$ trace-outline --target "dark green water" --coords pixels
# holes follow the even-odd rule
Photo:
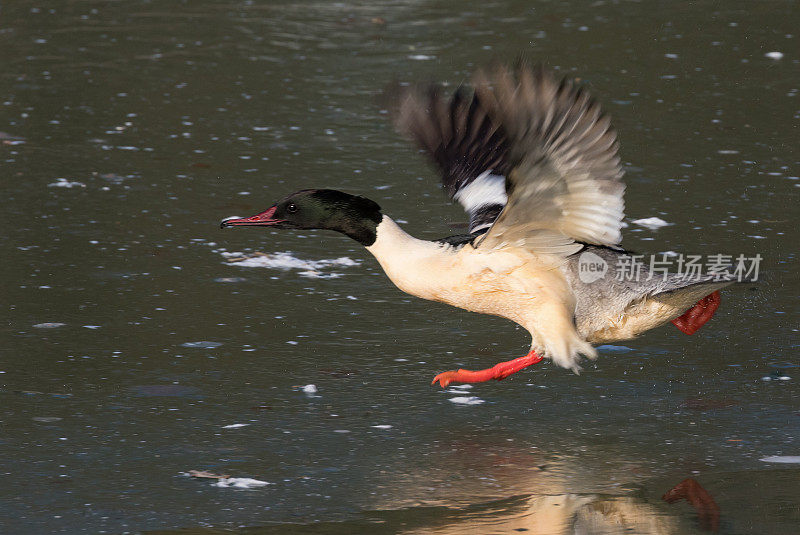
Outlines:
[[[800,180],[800,13],[793,2],[612,3],[491,1],[441,2],[112,2],[6,1],[0,8],[0,154],[2,162],[2,343],[0,347],[0,533],[327,533],[619,533],[695,533],[705,525],[688,503],[665,504],[660,495],[689,476],[702,483],[720,507],[720,533],[791,533],[800,525],[800,464],[762,462],[766,456],[800,456],[797,257]],[[612,115],[622,141],[629,221],[657,216],[671,225],[653,230],[630,224],[623,245],[636,251],[762,255],[763,281],[727,290],[717,316],[693,338],[667,326],[621,346],[605,347],[580,377],[547,364],[458,395],[428,386],[436,372],[459,367],[480,368],[526,353],[528,336],[508,322],[410,298],[392,287],[374,260],[355,241],[322,232],[219,231],[222,216],[255,214],[286,194],[305,187],[331,187],[370,196],[415,236],[432,239],[455,232],[465,216],[445,202],[432,171],[390,127],[373,99],[391,79],[465,81],[476,66],[495,59],[512,60],[522,52],[583,80]],[[290,269],[233,266],[222,253],[259,251],[313,263]],[[251,490],[218,487],[182,474],[194,469],[271,482]],[[449,400],[473,395],[484,403],[465,406]],[[331,266],[312,262],[348,258]]]

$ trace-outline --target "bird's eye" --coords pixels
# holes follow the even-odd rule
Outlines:
[[[287,205],[286,209],[288,213],[296,213],[298,210],[297,204],[291,203],[288,205]]]

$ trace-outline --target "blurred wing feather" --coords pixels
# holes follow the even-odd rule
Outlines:
[[[419,148],[424,151],[440,171],[442,185],[450,198],[461,204],[470,217],[470,232],[485,230],[493,223],[506,203],[505,176],[508,170],[508,140],[500,124],[491,117],[475,93],[465,88],[460,88],[448,99],[443,98],[441,87],[436,84],[423,87],[394,87],[391,92],[393,104],[391,111],[396,128],[403,134],[412,139]]]
[[[393,117],[397,129],[413,140],[439,168],[443,185],[450,198],[460,203],[470,216],[470,233],[492,226],[479,243],[480,247],[522,246],[536,253],[567,255],[579,250],[580,242],[614,246],[621,241],[620,227],[624,212],[622,171],[617,152],[617,139],[609,119],[586,91],[567,80],[558,81],[540,66],[531,67],[523,62],[513,71],[503,67],[496,68],[489,74],[479,71],[474,78],[474,92],[461,87],[449,99],[443,98],[441,86],[395,87]]]
[[[511,140],[508,159],[513,168],[506,177],[507,205],[481,242],[481,247],[523,246],[536,252],[571,254],[581,247],[576,241],[601,245],[618,245],[621,240],[621,224],[624,213],[622,171],[617,152],[616,132],[611,127],[609,117],[603,114],[598,104],[581,88],[566,80],[558,81],[540,66],[532,67],[522,63],[513,73],[504,67],[497,68],[490,76],[479,72],[475,79],[476,91],[487,109],[502,124]]]

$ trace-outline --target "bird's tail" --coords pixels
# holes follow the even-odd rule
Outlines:
[[[676,317],[682,314],[691,308],[700,300],[738,281],[734,279],[712,280],[682,280],[676,277],[673,287],[658,292],[652,295],[651,298],[667,304],[675,310]]]

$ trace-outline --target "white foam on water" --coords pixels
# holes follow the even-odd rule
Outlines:
[[[214,279],[214,282],[227,283],[234,283],[243,282],[248,280],[242,277],[220,277]]]
[[[658,217],[650,217],[641,219],[633,220],[632,223],[649,229],[657,229],[671,224]]]
[[[412,55],[406,56],[409,58],[408,59],[420,61],[432,60],[436,58],[435,56],[419,54],[415,54],[417,55]]]
[[[66,325],[66,323],[58,322],[44,322],[46,323],[41,323],[33,325],[34,328],[56,328],[61,327]]]
[[[309,278],[329,279],[342,277],[342,273],[322,273],[318,271],[303,271],[298,273],[299,276]]]
[[[758,459],[763,462],[775,463],[794,464],[800,464],[800,456],[768,456]]]
[[[447,400],[455,404],[468,405],[477,405],[486,402],[480,398],[476,396],[458,396]]]
[[[776,51],[772,51],[765,54],[765,58],[766,57],[770,59],[777,60],[783,59],[784,55],[782,52]]]
[[[182,347],[193,348],[211,349],[219,347],[224,344],[220,342],[208,341],[194,341],[190,342],[186,342],[181,344]]]
[[[223,426],[221,427],[224,429],[232,429],[239,428],[251,425],[247,423],[237,423],[235,424],[231,424]]]
[[[46,185],[49,187],[60,187],[64,188],[83,187],[87,186],[83,183],[75,181],[71,181],[65,178],[57,178],[56,182]]]
[[[314,394],[318,392],[317,386],[313,384],[309,384],[304,386],[300,389],[305,393],[308,394]]]
[[[299,275],[308,278],[336,278],[343,275],[337,272],[322,272],[327,269],[357,266],[360,262],[347,257],[341,257],[332,259],[310,260],[305,260],[295,257],[289,252],[282,252],[267,254],[250,255],[242,252],[221,252],[222,256],[232,260],[240,258],[245,259],[229,263],[233,265],[243,267],[259,267],[282,270],[282,271],[299,270]]]
[[[392,428],[394,426],[387,424],[381,424],[377,425],[372,425],[371,427],[376,429],[387,430]]]
[[[249,489],[262,487],[273,484],[272,483],[251,478],[222,478],[213,483],[212,486],[224,488],[232,488]]]

